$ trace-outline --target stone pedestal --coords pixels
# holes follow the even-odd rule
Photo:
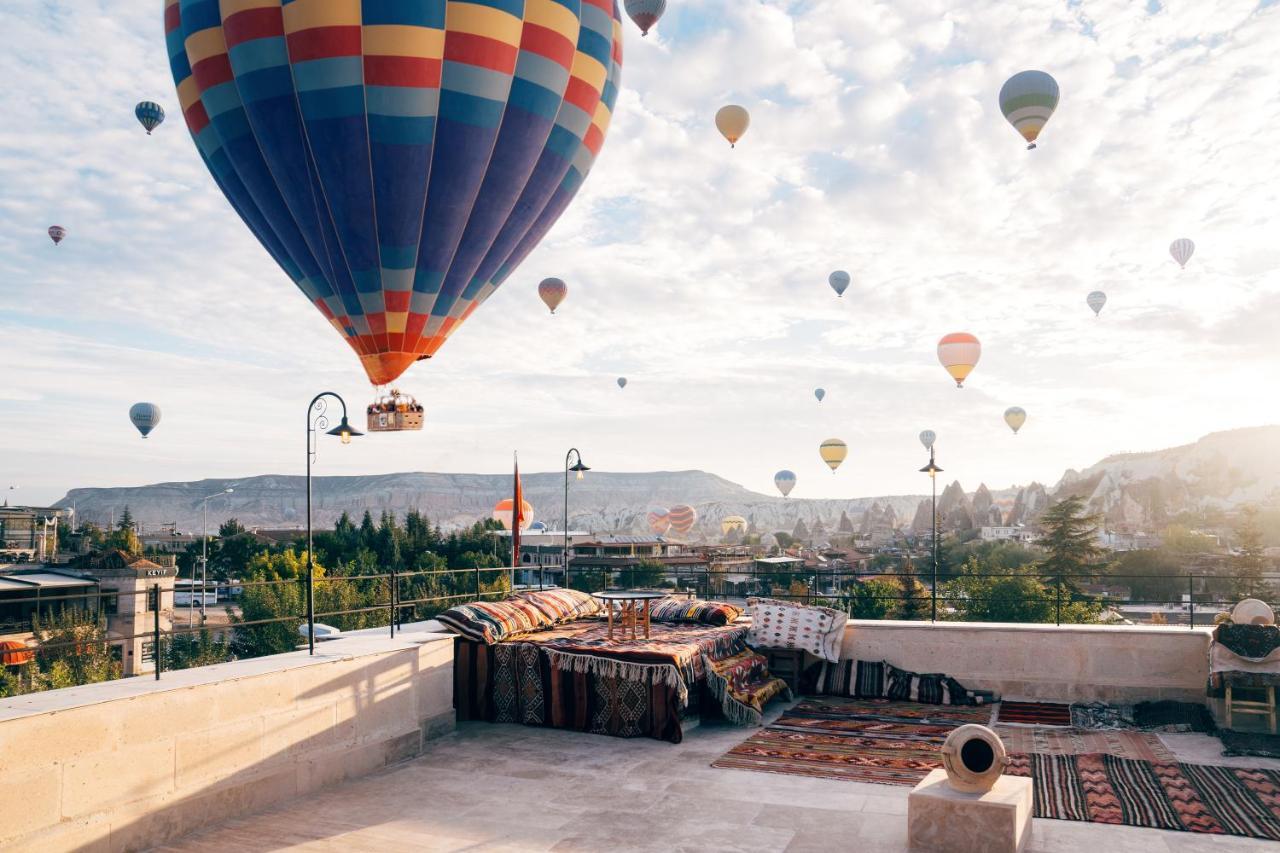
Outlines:
[[[936,769],[918,784],[909,796],[908,811],[909,844],[913,850],[942,851],[949,853],[1021,853],[1029,844],[1032,828],[1033,786],[1030,778],[1002,776],[991,790],[981,794],[961,793],[949,787],[945,770]]]

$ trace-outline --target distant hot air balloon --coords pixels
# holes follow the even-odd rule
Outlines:
[[[779,471],[775,474],[774,481],[776,487],[784,497],[788,496],[795,486],[796,482],[796,476],[792,471],[784,469]]]
[[[963,387],[963,383],[979,360],[981,353],[981,345],[977,338],[969,333],[960,332],[946,335],[937,344],[937,354],[940,362],[956,382],[958,388]]]
[[[1014,406],[1007,409],[1004,414],[1005,421],[1016,435],[1026,421],[1027,417],[1025,410],[1020,407]]]
[[[1089,293],[1086,299],[1087,305],[1094,311],[1095,316],[1099,315],[1107,300],[1107,296],[1104,292],[1095,290]]]
[[[538,293],[543,302],[547,305],[553,315],[555,310],[567,295],[567,285],[562,279],[550,277],[541,281],[538,287]]]
[[[1169,251],[1172,256],[1180,265],[1180,267],[1185,269],[1186,264],[1194,253],[1195,245],[1193,241],[1187,238],[1180,238],[1175,240],[1171,243]]]
[[[620,82],[622,33],[620,11],[613,4],[540,0],[515,3],[389,0],[277,2],[165,0],[164,21],[170,64],[184,116],[199,152],[228,201],[273,258],[355,351],[373,385],[389,384],[416,361],[433,355],[534,250],[579,191],[604,141]]]
[[[936,440],[936,432],[927,429],[920,432],[919,437],[920,442],[926,449],[931,450]]]
[[[851,282],[851,278],[848,272],[841,270],[837,270],[830,273],[828,280],[829,284],[836,293],[838,297],[841,297]]]
[[[671,525],[669,515],[669,511],[664,507],[656,507],[649,507],[646,517],[647,522],[652,532],[658,535],[663,535],[670,529]]]
[[[624,377],[619,377],[616,381],[619,388],[621,389],[626,387],[628,380]]]
[[[671,507],[668,516],[672,530],[681,535],[687,534],[697,521],[697,512],[692,506],[681,504]]]
[[[54,225],[47,228],[47,233],[55,244],[55,246],[61,242],[65,237],[67,232],[64,227],[58,225]]]
[[[492,512],[492,518],[500,522],[504,529],[510,530],[512,526],[512,510],[514,503],[513,498],[505,498],[498,501],[495,505]],[[527,529],[533,522],[533,508],[530,503],[522,498],[521,505],[524,518],[521,523],[521,530]]]
[[[828,465],[834,473],[846,457],[848,452],[846,443],[840,439],[832,438],[822,442],[820,446],[820,456]]]
[[[161,418],[160,408],[154,404],[146,402],[140,402],[133,405],[129,410],[129,419],[145,440],[149,434],[159,423]]]
[[[722,535],[727,536],[730,532],[735,530],[741,533],[746,531],[748,524],[747,520],[741,516],[731,515],[722,519],[721,523]]]
[[[717,128],[730,143],[732,148],[745,133],[748,127],[750,119],[746,109],[738,105],[728,105],[721,108],[715,116],[715,123]]]
[[[666,9],[666,0],[625,0],[624,6],[627,14],[641,30],[642,36],[647,36],[648,32],[658,21]]]
[[[150,136],[153,129],[158,126],[164,121],[165,113],[162,107],[157,103],[150,101],[140,101],[135,108],[135,116]]]
[[[820,403],[824,398],[826,393],[824,389],[820,387],[815,389],[814,395]]]
[[[1004,83],[998,97],[1000,109],[1008,121],[1026,140],[1028,150],[1034,149],[1039,134],[1053,113],[1059,101],[1059,87],[1053,77],[1043,71],[1030,70],[1017,73]]]

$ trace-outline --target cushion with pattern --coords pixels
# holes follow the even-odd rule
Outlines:
[[[602,608],[599,600],[587,592],[565,588],[542,590],[531,590],[518,593],[514,597],[532,604],[548,618],[551,625],[560,624],[598,615]]]
[[[848,614],[835,609],[767,598],[748,598],[748,610],[752,619],[752,626],[748,641],[751,645],[766,648],[801,649],[829,661],[838,661]]]
[[[529,602],[518,598],[511,598],[497,602],[473,602],[452,607],[436,616],[437,620],[453,631],[467,638],[490,645],[511,637],[549,627],[553,624],[543,611]]]
[[[725,602],[670,597],[650,602],[650,620],[654,622],[673,623],[693,623],[720,626],[726,625],[738,619],[743,609]]]

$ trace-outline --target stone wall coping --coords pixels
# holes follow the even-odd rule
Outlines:
[[[1032,633],[1081,634],[1114,634],[1177,635],[1211,637],[1215,626],[1199,626],[1195,627],[1168,625],[1122,625],[1011,623],[977,623],[942,621],[936,623],[904,620],[871,620],[849,619],[847,628],[866,629],[910,629],[947,632],[982,632],[1005,631]]]
[[[335,639],[317,642],[315,656],[309,655],[305,649],[276,655],[238,660],[214,665],[162,672],[159,681],[151,673],[94,684],[35,693],[0,699],[0,725],[9,720],[72,710],[78,708],[227,681],[232,681],[408,649],[431,643],[452,642],[454,635],[431,630],[437,623],[418,622],[404,625],[392,640],[386,627],[347,632]]]

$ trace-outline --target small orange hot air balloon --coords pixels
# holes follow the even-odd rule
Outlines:
[[[958,388],[962,388],[964,381],[978,362],[981,354],[981,346],[979,340],[972,334],[965,332],[946,334],[939,342],[937,348],[938,359],[955,381]]]
[[[538,293],[540,297],[550,310],[552,314],[567,295],[567,285],[562,279],[551,277],[542,280],[538,286]]]

